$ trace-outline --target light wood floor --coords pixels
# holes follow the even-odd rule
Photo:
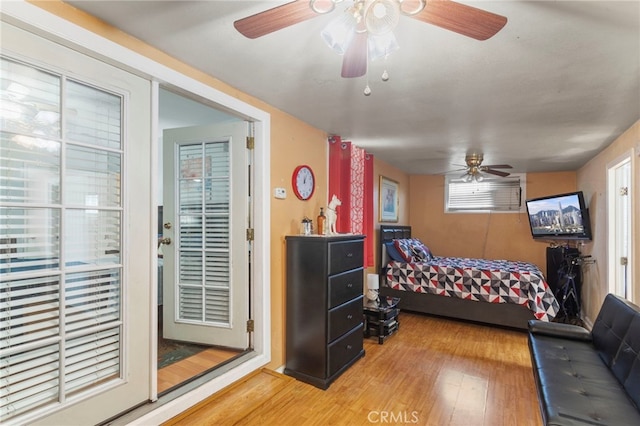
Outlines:
[[[226,350],[224,349],[210,348],[192,356],[176,362],[158,370],[158,394],[175,386],[216,366],[238,355],[241,351]]]
[[[402,312],[400,316],[400,331],[380,346],[375,339],[365,339],[366,355],[324,391],[275,372],[264,370],[229,387],[185,413],[169,421],[166,425],[350,425],[397,424],[487,426],[540,426],[541,422],[525,333]]]

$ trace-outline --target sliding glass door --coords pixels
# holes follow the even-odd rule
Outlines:
[[[94,424],[149,399],[150,363],[149,325],[151,249],[149,186],[151,161],[139,161],[150,156],[150,83],[142,79],[17,28],[2,23],[2,33],[0,135],[0,323],[0,364],[2,381],[0,422],[62,424],[71,417],[75,423]],[[130,172],[126,166],[134,158],[137,170]],[[127,253],[137,253],[136,258],[128,258]]]

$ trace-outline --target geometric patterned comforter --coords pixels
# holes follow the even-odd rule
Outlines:
[[[492,303],[512,303],[525,306],[531,310],[538,320],[551,321],[559,311],[559,305],[539,269],[533,264],[516,261],[476,259],[434,256],[429,262],[409,263],[393,261],[388,264],[386,280],[389,287],[398,290],[426,293]]]

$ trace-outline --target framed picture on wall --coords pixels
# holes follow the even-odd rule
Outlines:
[[[398,222],[398,182],[392,180],[383,176],[380,176],[379,189],[379,222]]]

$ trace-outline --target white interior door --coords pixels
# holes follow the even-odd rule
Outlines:
[[[247,322],[249,318],[249,246],[246,236],[250,221],[249,210],[249,151],[245,145],[249,127],[246,122],[230,123],[165,130],[163,134],[164,156],[163,205],[163,238],[171,238],[171,243],[163,246],[164,263],[163,286],[163,336],[167,339],[202,343],[245,350],[249,345]]]
[[[633,191],[631,179],[631,154],[609,167],[608,174],[608,210],[609,262],[608,266],[610,291],[622,297],[633,300],[631,280],[633,262],[631,237],[632,239],[632,197]]]
[[[150,399],[150,308],[151,232],[149,224],[151,176],[150,172],[151,82],[13,26],[2,21],[1,102],[0,171],[3,189],[0,195],[0,238],[4,247],[0,256],[0,320],[3,329],[0,339],[0,376],[2,380],[0,424],[97,424]]]

